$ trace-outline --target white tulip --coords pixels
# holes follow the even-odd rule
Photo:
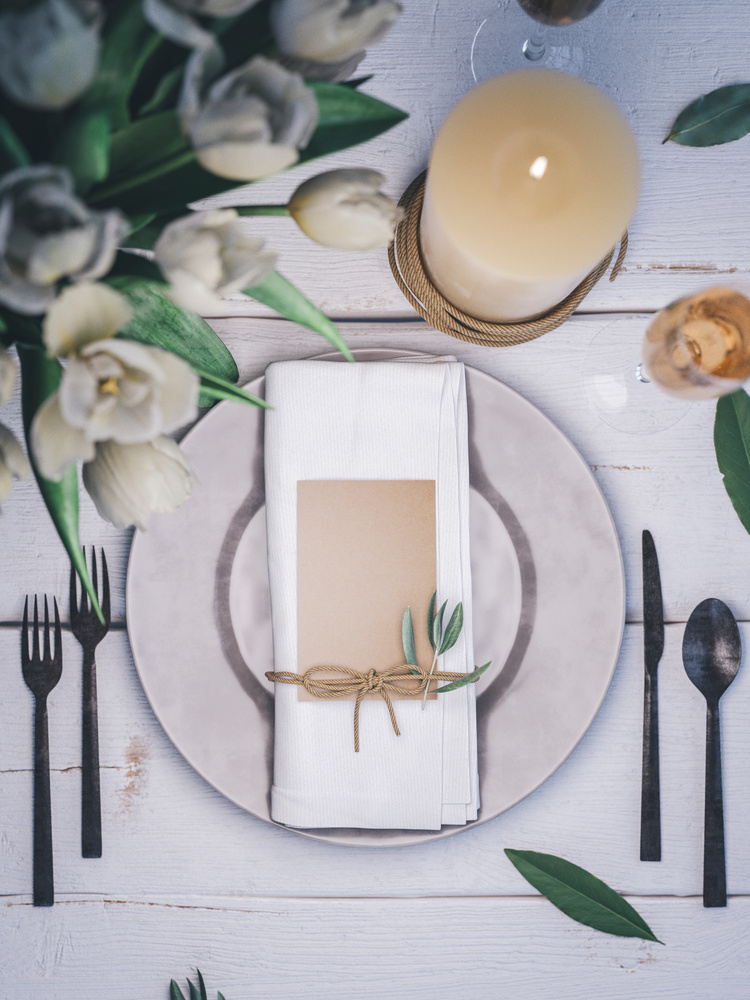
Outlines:
[[[246,235],[241,221],[234,208],[193,213],[166,226],[154,247],[156,262],[171,285],[170,297],[181,307],[204,315],[221,313],[226,309],[222,297],[259,284],[273,271],[277,257],[276,252],[263,250],[264,239]]]
[[[377,171],[365,169],[339,169],[317,175],[300,185],[289,200],[288,209],[297,224],[308,237],[325,246],[346,250],[370,250],[389,245],[393,237],[395,228],[403,215],[403,210],[379,190],[385,181],[384,176]]]
[[[223,57],[217,47],[196,50],[187,62],[178,108],[182,128],[194,148],[197,160],[204,169],[219,176],[239,181],[252,181],[284,170],[299,160],[299,150],[307,145],[317,124],[318,108],[314,95],[305,85],[302,77],[261,56],[256,56],[244,65],[211,83],[221,68]]]
[[[111,441],[97,444],[95,459],[83,466],[83,481],[101,516],[120,529],[133,525],[143,529],[148,514],[173,511],[190,497],[195,479],[190,466],[176,443],[170,437],[160,436],[152,441],[138,444],[121,444]]]
[[[171,41],[189,48],[195,48],[211,44],[214,37],[194,20],[194,16],[211,17],[226,17],[242,13],[256,4],[259,0],[144,0],[143,9],[145,17],[158,32]]]
[[[128,230],[127,220],[117,211],[93,212],[73,194],[73,179],[65,168],[48,165],[38,165],[16,170],[0,177],[0,301],[20,313],[35,314],[46,312],[56,295],[55,283],[64,277],[79,282],[104,275],[112,266],[119,242]]]
[[[14,390],[17,378],[17,370],[16,365],[9,352],[0,347],[0,406],[4,405],[10,398]]]
[[[81,459],[88,462],[94,457],[94,443],[110,440],[125,444],[147,442],[156,436],[173,431],[196,416],[199,379],[187,363],[168,351],[126,340],[113,339],[115,333],[131,316],[125,300],[111,289],[84,284],[66,289],[51,307],[45,319],[43,337],[48,350],[69,357],[59,388],[37,411],[31,425],[31,447],[39,470],[45,478],[58,481],[71,463]]]
[[[0,85],[11,99],[24,106],[36,109],[60,109],[71,103],[83,93],[92,81],[97,69],[101,44],[98,29],[102,18],[100,5],[94,0],[42,0],[25,10],[3,12],[0,16]]]
[[[9,496],[14,478],[27,479],[32,471],[27,458],[11,431],[0,423],[0,502],[4,501]]]
[[[276,0],[271,9],[271,25],[280,50],[287,56],[330,63],[345,60],[380,40],[392,26],[402,9],[394,0]]]

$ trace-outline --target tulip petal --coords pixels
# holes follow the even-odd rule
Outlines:
[[[49,356],[67,356],[76,352],[89,343],[112,337],[132,319],[132,313],[124,297],[106,285],[94,283],[83,283],[66,288],[59,296],[48,311],[43,324],[43,340]]]
[[[14,390],[17,379],[17,367],[10,353],[2,348],[0,348],[0,406],[4,405],[10,398]]]
[[[56,392],[40,406],[32,421],[30,434],[31,448],[37,468],[41,476],[53,482],[59,482],[70,465],[79,460],[91,460],[95,452],[94,444],[88,440],[82,431],[71,426],[64,419],[60,410],[58,396]]]

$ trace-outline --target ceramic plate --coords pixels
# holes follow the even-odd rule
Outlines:
[[[473,613],[476,663],[493,662],[476,689],[481,810],[475,825],[499,815],[537,788],[569,755],[590,726],[608,689],[618,656],[624,622],[625,598],[621,553],[610,513],[588,466],[560,430],[532,404],[496,379],[467,366],[470,442]],[[263,676],[273,663],[265,548],[262,410],[223,402],[201,419],[181,443],[201,484],[190,501],[173,514],[152,517],[147,531],[135,535],[129,560],[126,599],[129,636],[139,678],[157,718],[180,753],[216,789],[250,813],[270,823],[270,789],[272,773],[273,687]],[[389,846],[417,843],[458,833],[468,827],[445,827],[439,831],[325,829],[294,832],[344,845]],[[378,350],[355,351],[359,360],[377,360],[413,352]],[[262,378],[247,387],[262,396]]]

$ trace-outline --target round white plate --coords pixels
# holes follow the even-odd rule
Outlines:
[[[497,816],[533,791],[564,761],[588,729],[606,694],[618,657],[624,623],[625,595],[621,553],[610,513],[588,466],[560,430],[530,402],[494,378],[467,366],[470,446],[472,579],[476,662],[494,661],[476,690],[481,807],[477,824]],[[201,483],[192,499],[175,513],[151,517],[147,531],[135,535],[129,561],[126,595],[128,633],[139,678],[157,718],[180,753],[216,789],[250,813],[270,823],[270,790],[272,773],[273,689],[263,675],[273,665],[265,549],[262,410],[223,402],[201,419],[181,443]],[[457,833],[468,827],[445,827],[439,831],[367,830],[296,830],[300,834],[341,844],[392,846],[417,843]],[[376,360],[414,352],[379,350],[355,351],[359,360]],[[262,378],[247,387],[262,396]]]

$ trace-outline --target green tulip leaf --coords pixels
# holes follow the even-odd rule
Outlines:
[[[60,538],[101,622],[104,621],[79,538],[79,496],[78,473],[75,465],[70,467],[58,483],[42,477],[36,466],[30,444],[30,431],[33,418],[41,404],[58,389],[63,370],[57,359],[48,358],[42,350],[18,345],[18,351],[22,375],[22,411],[27,448],[33,471],[43,499]]]
[[[110,199],[120,193],[130,192],[156,177],[174,170],[175,159],[181,162],[187,152],[191,161],[194,157],[187,141],[182,133],[176,113],[171,109],[138,120],[115,133],[112,137],[110,175],[106,185],[92,193],[90,201]],[[139,211],[154,211],[150,206]]]
[[[456,606],[447,625],[439,650],[439,654],[443,654],[453,647],[458,639],[463,626],[463,611],[462,602],[459,602]]]
[[[204,980],[200,970],[196,970],[198,975],[200,990],[200,1000],[208,1000]]]
[[[84,194],[96,183],[105,179],[109,169],[110,130],[109,115],[105,111],[93,110],[76,116],[61,136],[54,153],[53,160],[67,167],[73,176],[78,194]]]
[[[300,161],[304,162],[319,157],[365,142],[381,134],[408,118],[406,113],[356,89],[339,84],[324,82],[309,82],[308,86],[314,91],[320,110],[320,116],[317,128],[308,146],[301,152]]]
[[[152,95],[138,111],[138,117],[142,117],[166,110],[175,104],[179,93],[184,72],[184,65],[180,64],[170,70],[161,77]]]
[[[327,316],[315,306],[293,285],[277,272],[273,272],[260,285],[244,289],[245,294],[273,309],[282,316],[322,335],[349,361],[354,361],[353,355],[335,326]]]
[[[170,1000],[186,1000],[181,990],[176,981],[172,979],[170,982]]]
[[[202,407],[213,405],[215,401],[226,400],[243,403],[270,410],[270,405],[266,401],[227,381],[193,367],[201,380],[201,391],[198,405]]]
[[[189,1000],[201,1000],[201,995],[197,987],[189,980],[187,980],[190,994]]]
[[[626,900],[602,881],[584,869],[564,859],[548,854],[532,851],[506,849],[505,853],[523,877],[543,895],[565,914],[578,922],[603,932],[619,936],[640,938],[658,943],[662,943],[653,933],[646,922]]]
[[[719,88],[702,96],[690,104],[679,114],[664,142],[671,141],[683,145],[701,147],[726,143],[740,139],[750,131],[750,83],[743,83]]]
[[[750,533],[750,398],[744,389],[735,392],[720,398],[717,403],[714,427],[714,442],[718,466],[723,478],[725,489],[741,523]]]
[[[0,173],[5,173],[18,168],[29,166],[32,161],[25,147],[8,121],[4,116],[0,116]]]
[[[108,275],[105,282],[125,296],[133,312],[133,319],[118,333],[118,337],[160,347],[179,356],[197,370],[232,383],[237,381],[238,370],[232,355],[218,336],[204,320],[195,314],[182,309],[165,296],[162,284],[138,276]]]
[[[417,665],[412,615],[410,606],[404,613],[402,620],[402,646],[406,664]]]
[[[428,609],[427,618],[427,628],[428,638],[433,651],[435,650],[435,643],[433,635],[435,612],[435,608],[437,596],[437,590],[432,595]]]
[[[455,690],[472,683],[476,683],[481,675],[488,669],[492,661],[490,661],[468,673],[464,677],[437,688],[437,693],[443,693]]]

